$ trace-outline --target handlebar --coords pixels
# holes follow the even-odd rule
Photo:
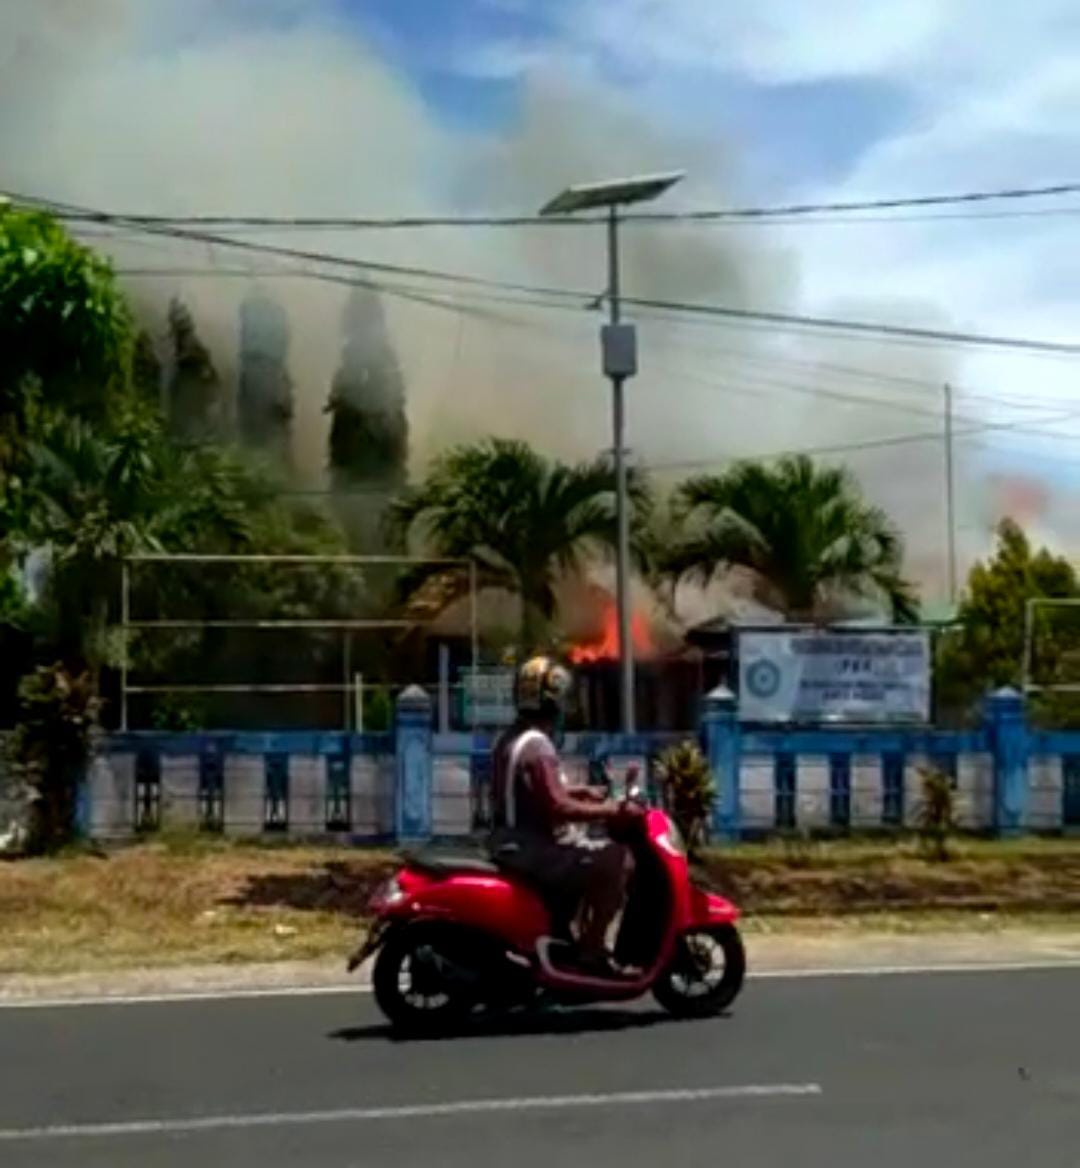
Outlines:
[[[647,802],[644,787],[640,780],[640,767],[636,764],[631,764],[627,769],[622,787],[622,801],[635,803],[644,806]],[[590,766],[590,771],[599,781],[595,784],[604,788],[608,799],[616,797],[617,784],[609,766],[605,760],[594,759]]]

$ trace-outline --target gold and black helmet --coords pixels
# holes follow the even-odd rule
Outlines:
[[[560,711],[564,708],[572,687],[572,676],[569,670],[550,657],[539,655],[528,659],[519,669],[516,681],[515,701],[519,713],[530,713],[535,714]]]

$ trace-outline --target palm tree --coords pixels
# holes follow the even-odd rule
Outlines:
[[[535,648],[542,621],[549,621],[556,612],[556,586],[559,579],[580,572],[587,557],[607,551],[614,544],[614,470],[606,459],[571,466],[544,457],[524,442],[491,438],[453,449],[437,460],[424,483],[397,500],[391,510],[391,526],[405,542],[414,541],[429,555],[475,562],[479,586],[507,589],[521,598],[521,649]],[[470,586],[468,570],[436,565],[410,574],[405,584],[415,611],[420,607],[436,612],[462,596]],[[649,509],[649,492],[640,474],[630,475],[630,493],[638,528]]]
[[[31,518],[25,546],[48,549],[50,564],[48,591],[58,647],[78,665],[96,669],[111,656],[107,631],[119,597],[121,566],[126,556],[141,552],[341,552],[341,534],[322,515],[306,507],[281,501],[272,477],[227,449],[211,446],[181,447],[169,441],[154,410],[132,407],[107,432],[67,415],[50,417],[30,451]],[[153,577],[151,603],[162,611],[197,611],[212,615],[299,616],[349,611],[359,600],[357,580],[324,567],[281,575],[259,565],[239,567],[226,578],[188,572],[161,572]]]
[[[661,572],[674,584],[686,578],[705,584],[731,569],[750,570],[758,599],[795,620],[810,620],[840,613],[857,598],[882,600],[897,621],[912,621],[918,616],[913,589],[901,573],[902,542],[895,528],[883,511],[864,502],[855,479],[843,468],[816,466],[807,456],[793,456],[772,465],[750,461],[738,463],[721,474],[691,478],[676,490],[672,512],[680,533],[675,545],[662,558]]]
[[[167,501],[161,497],[160,440],[148,418],[124,418],[112,433],[105,433],[78,418],[59,414],[48,417],[39,438],[30,448],[31,519],[27,544],[48,550],[50,558],[49,587],[60,645],[73,653],[79,665],[99,662],[105,651],[105,635],[110,597],[119,593],[119,565],[125,555],[136,552],[159,549],[157,534],[165,519]]]

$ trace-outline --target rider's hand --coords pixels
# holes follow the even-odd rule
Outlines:
[[[618,805],[616,820],[621,826],[631,827],[637,825],[644,818],[645,808],[635,801],[625,800]]]
[[[614,805],[613,810],[607,817],[607,830],[612,840],[626,844],[630,844],[639,837],[644,817],[644,809],[636,803],[625,801]]]

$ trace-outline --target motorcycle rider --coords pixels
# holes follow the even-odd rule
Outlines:
[[[493,762],[493,830],[490,845],[494,859],[507,870],[521,873],[543,890],[583,905],[582,926],[578,942],[582,964],[605,975],[617,974],[606,949],[606,931],[621,908],[633,863],[629,849],[611,839],[586,832],[588,825],[609,825],[642,814],[635,805],[615,803],[591,786],[570,786],[563,775],[555,740],[572,683],[570,672],[547,656],[536,656],[525,662],[516,677],[516,721],[495,743]]]

